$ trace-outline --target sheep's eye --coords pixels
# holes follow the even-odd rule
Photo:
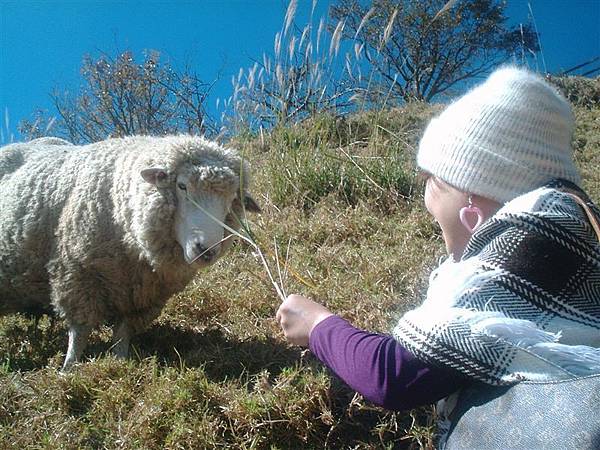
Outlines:
[[[180,189],[184,191],[188,190],[187,189],[185,184],[183,183],[178,183],[177,185],[179,189]]]

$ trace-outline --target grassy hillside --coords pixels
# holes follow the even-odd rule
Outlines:
[[[171,299],[160,318],[148,331],[134,340],[134,357],[124,362],[107,355],[110,334],[107,328],[94,334],[83,363],[66,375],[57,373],[66,349],[66,331],[61,321],[43,318],[38,322],[20,315],[0,318],[0,448],[243,448],[270,449],[315,448],[430,448],[434,417],[431,409],[425,408],[408,413],[391,413],[375,407],[351,391],[304,350],[287,345],[273,318],[279,301],[252,249],[239,243],[229,255],[208,271],[201,273],[185,291]],[[282,283],[288,293],[300,292],[318,299],[359,327],[382,332],[389,330],[400,315],[422,299],[428,272],[444,252],[438,231],[422,207],[422,188],[414,175],[414,151],[423,126],[437,108],[415,103],[401,109],[337,119],[321,115],[300,126],[274,130],[267,135],[237,137],[235,144],[255,167],[254,193],[265,212],[252,218],[251,226],[265,252],[285,260],[289,269],[282,268]],[[585,185],[594,200],[600,200],[600,104],[590,103],[577,106],[576,158],[585,176]]]

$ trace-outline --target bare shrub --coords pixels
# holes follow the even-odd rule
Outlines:
[[[184,132],[194,134],[210,134],[216,129],[207,113],[204,105],[211,88],[188,69],[178,72],[166,63],[162,63],[158,52],[150,50],[138,64],[129,50],[114,58],[104,54],[95,60],[89,55],[84,57],[81,72],[85,83],[77,95],[57,90],[51,95],[58,114],[57,120],[43,111],[38,111],[32,120],[23,120],[20,125],[20,133],[31,139],[51,132],[79,144],[99,141],[111,137],[120,137],[130,135],[164,135]]]

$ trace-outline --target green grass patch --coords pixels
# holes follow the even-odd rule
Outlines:
[[[374,205],[390,210],[410,197],[415,187],[414,149],[423,124],[431,114],[431,108],[416,102],[403,109],[385,113],[377,112],[364,113],[353,118],[338,118],[328,115],[318,115],[303,123],[287,127],[275,128],[269,136],[260,138],[262,151],[256,157],[264,167],[264,177],[269,183],[269,192],[274,203],[279,206],[293,205],[306,209],[312,208],[322,199],[332,194],[347,205],[356,206],[359,201],[369,199]]]

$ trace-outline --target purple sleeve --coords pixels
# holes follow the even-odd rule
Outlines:
[[[467,380],[452,372],[426,364],[415,357],[392,337],[359,330],[335,314],[320,322],[311,332],[309,345],[312,352],[347,384],[370,401],[391,410],[404,410],[431,403],[448,396],[467,384]]]

